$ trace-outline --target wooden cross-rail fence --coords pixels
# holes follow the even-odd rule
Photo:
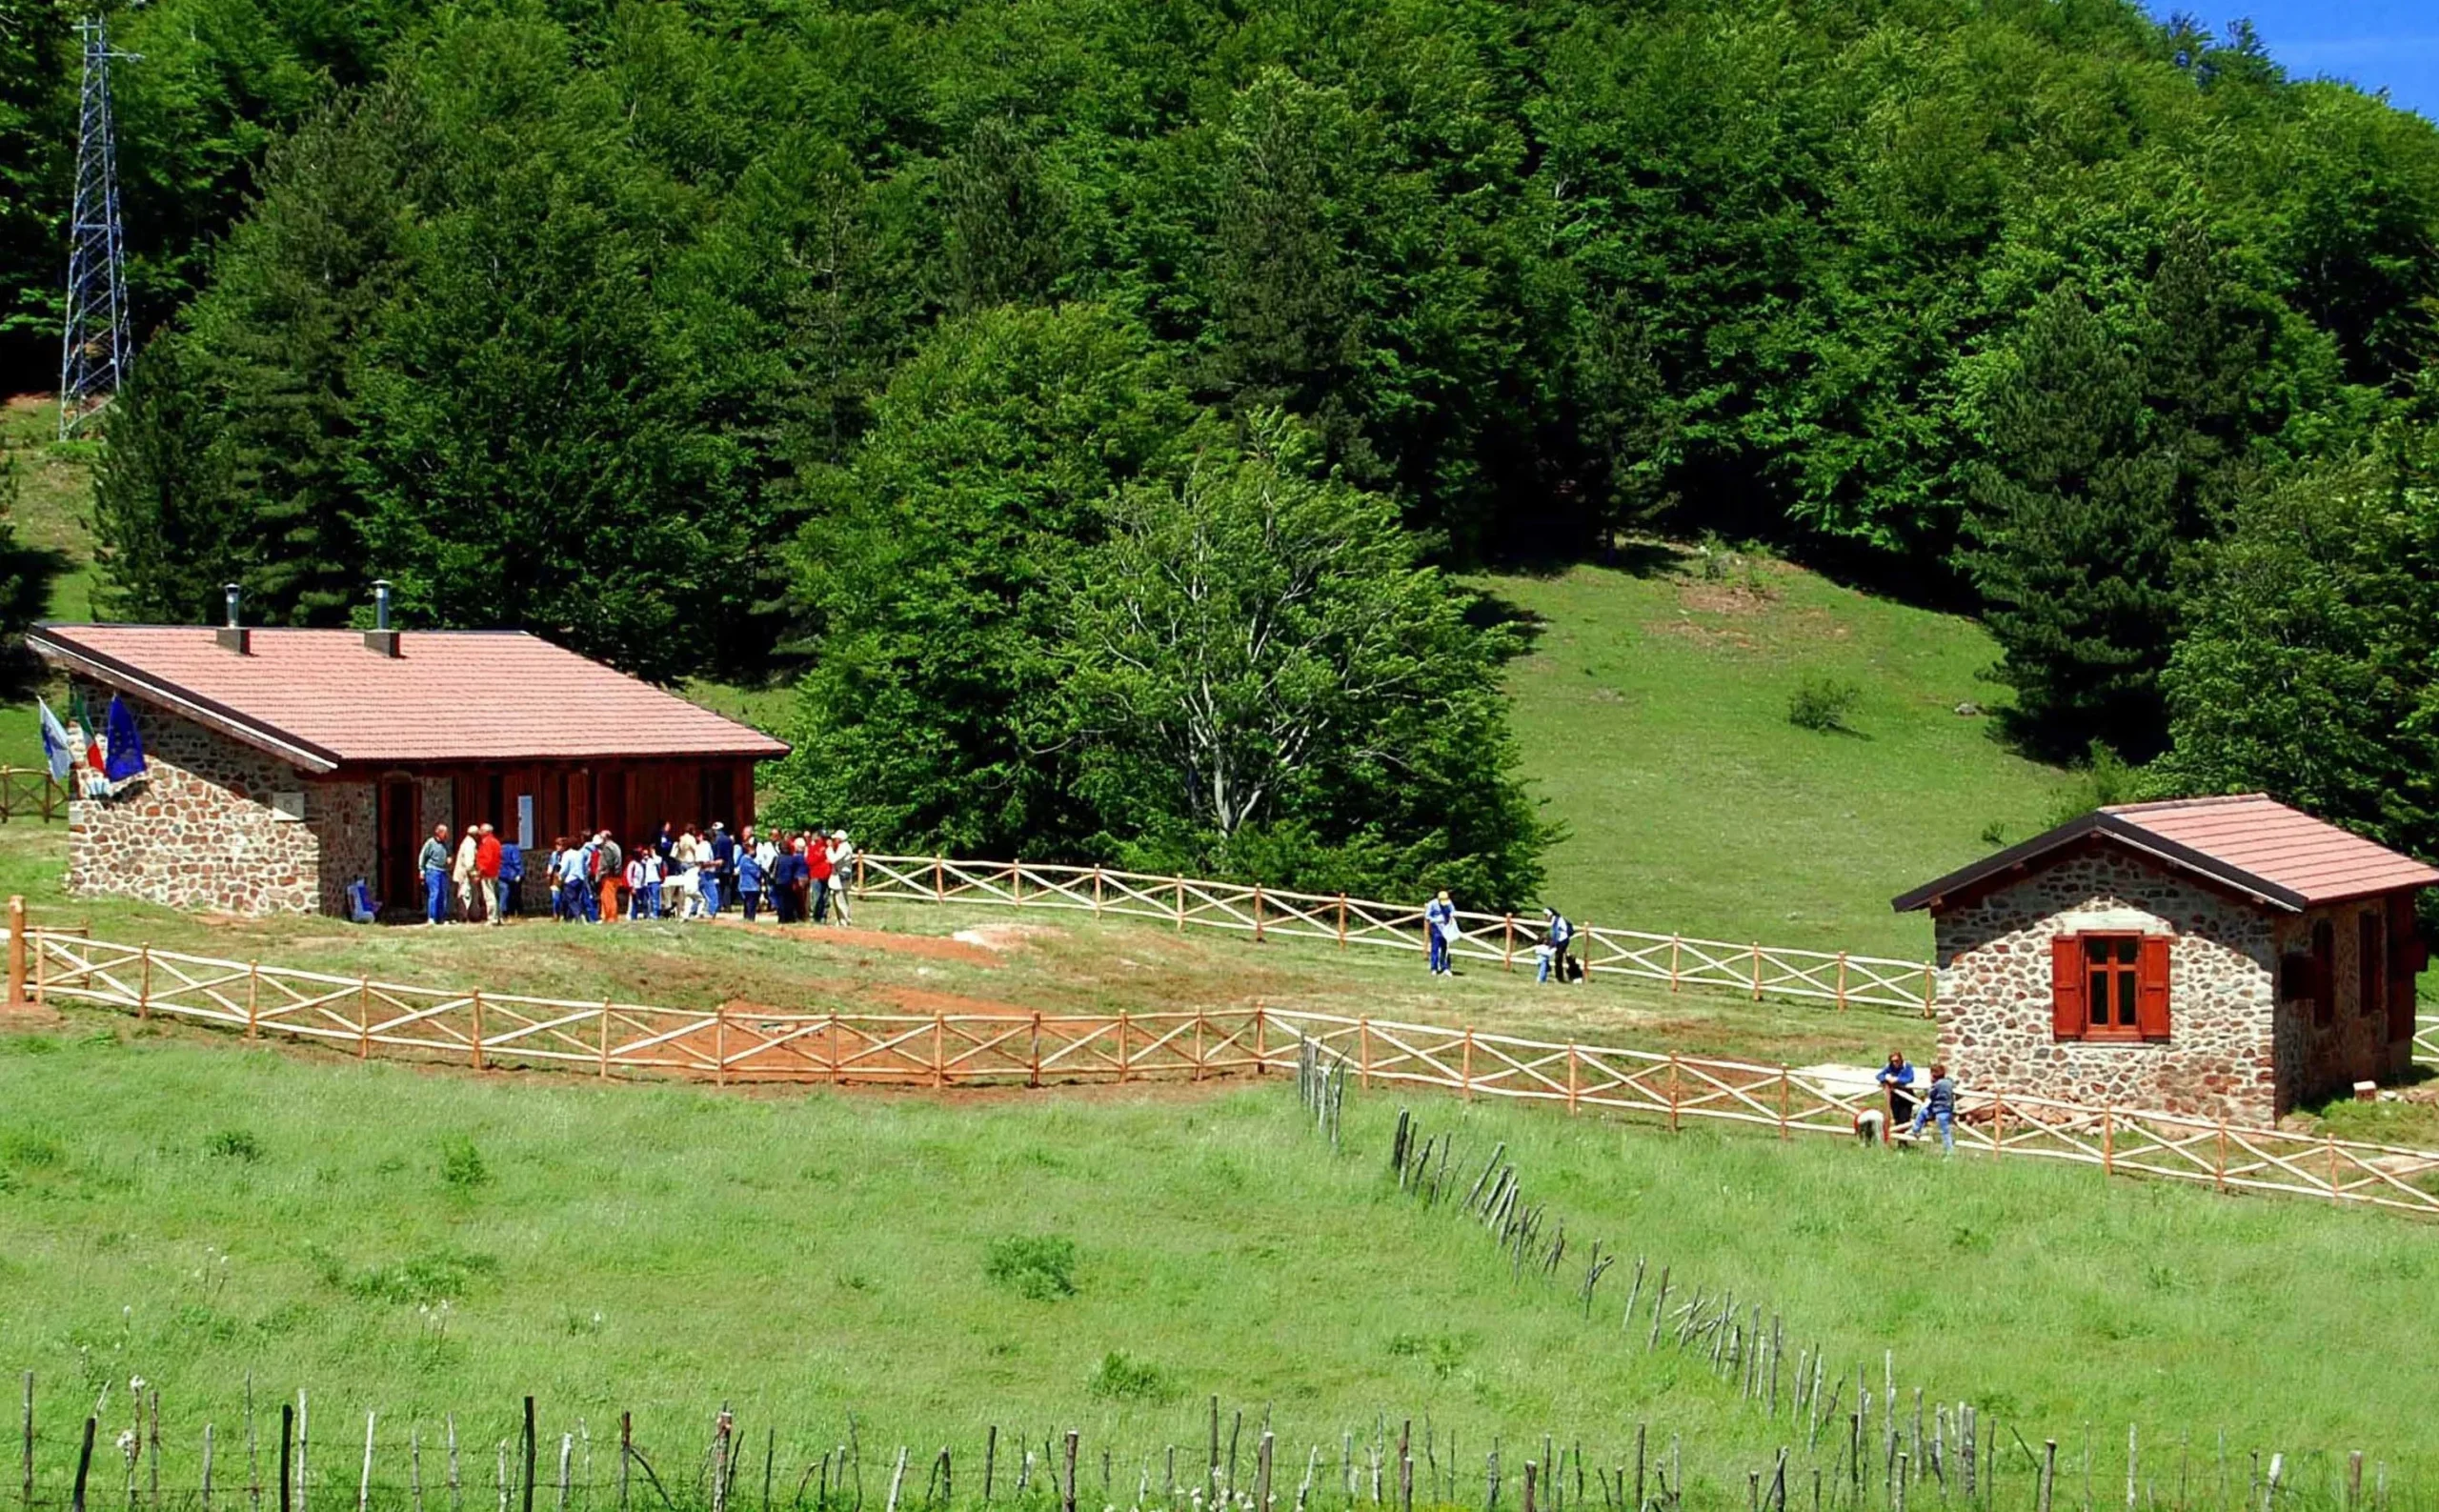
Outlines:
[[[0,823],[19,818],[36,818],[45,823],[67,817],[69,811],[69,793],[65,787],[51,776],[48,769],[0,766]]]
[[[1070,910],[1242,933],[1258,941],[1274,937],[1422,952],[1428,948],[1421,906],[1271,889],[1260,884],[1153,876],[1098,867],[892,856],[859,857],[855,896],[891,899]],[[1738,991],[1759,1000],[1766,994],[1927,1013],[1937,988],[1933,968],[1924,961],[1732,942],[1579,923],[1572,943],[1588,979],[1622,977]],[[1530,969],[1543,928],[1540,918],[1460,910],[1452,957]]]
[[[1364,1087],[1415,1087],[1663,1119],[1673,1132],[1694,1122],[1737,1125],[1777,1135],[1854,1139],[1860,1114],[1882,1105],[1872,1089],[1757,1063],[1260,1006],[1137,1014],[774,1012],[756,1008],[690,1009],[411,985],[101,941],[75,931],[27,927],[21,903],[11,902],[8,964],[11,998],[97,1006],[259,1037],[294,1038],[368,1058],[453,1062],[474,1069],[554,1069],[605,1079],[677,1079],[714,1082],[872,1084],[936,1088],[1187,1080],[1293,1071],[1306,1040],[1340,1058]],[[2106,1175],[2136,1175],[2439,1216],[2439,1154],[2153,1112],[2130,1112],[1999,1093],[1965,1095],[1954,1134],[1961,1148],[1987,1155],[2096,1165]]]

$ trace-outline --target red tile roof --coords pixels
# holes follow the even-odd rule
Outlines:
[[[310,770],[328,771],[340,764],[724,756],[765,758],[786,754],[784,742],[524,632],[402,631],[398,657],[373,651],[359,631],[252,627],[249,655],[225,649],[212,627],[46,623],[29,635],[29,644],[46,658],[114,688],[159,702]]]
[[[2194,798],[2111,806],[2104,811],[2144,834],[2212,858],[2315,904],[2439,882],[2439,871],[2258,793],[2237,796]]]
[[[2201,876],[2290,912],[2345,899],[2439,884],[2438,870],[2256,793],[2112,806],[2095,811],[1913,890],[1892,900],[1900,911],[1940,906],[1996,878],[2009,877],[2064,848],[2097,837],[2134,848],[2170,866]]]

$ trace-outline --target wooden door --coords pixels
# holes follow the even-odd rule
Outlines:
[[[422,907],[421,879],[416,872],[415,858],[423,838],[419,786],[413,779],[393,777],[382,780],[379,786],[376,895],[384,911],[413,912]]]

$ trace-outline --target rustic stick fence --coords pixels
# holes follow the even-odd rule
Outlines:
[[[1253,884],[1138,874],[1096,867],[892,856],[859,856],[855,883],[857,897],[1065,910],[1242,933],[1259,941],[1274,937],[1421,952],[1427,948],[1421,906],[1273,889]],[[1760,999],[1766,995],[1927,1013],[1936,992],[1933,968],[1923,961],[1724,941],[1579,923],[1573,944],[1587,979],[1619,976],[1664,982],[1674,991],[1688,986],[1725,988]],[[1452,956],[1514,970],[1532,968],[1542,921],[1530,917],[1460,910]]]
[[[69,791],[51,776],[48,769],[0,766],[0,823],[19,818],[37,818],[45,824],[68,816]]]
[[[1363,1086],[1405,1085],[1664,1119],[1673,1131],[1692,1120],[1741,1125],[1777,1135],[1854,1137],[1860,1114],[1881,1105],[1875,1091],[1806,1076],[1788,1067],[1267,1007],[1116,1015],[784,1013],[729,1007],[691,1009],[412,985],[163,951],[25,925],[21,904],[10,907],[10,992],[225,1029],[253,1039],[276,1034],[369,1057],[453,1062],[474,1069],[556,1068],[598,1077],[691,1079],[723,1085],[766,1082],[961,1087],[1184,1080],[1296,1071],[1308,1040],[1344,1059]],[[2323,1138],[2157,1112],[2105,1109],[1997,1092],[1965,1096],[1954,1133],[1961,1147],[1987,1155],[2095,1165],[2107,1175],[2138,1175],[2439,1216],[2439,1153]]]

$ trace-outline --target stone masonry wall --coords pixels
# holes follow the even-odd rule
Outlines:
[[[362,877],[378,892],[377,820],[377,793],[372,781],[323,779],[305,782],[308,824],[314,830],[320,848],[319,908],[327,914],[345,917],[347,883]]]
[[[70,857],[66,884],[71,893],[124,896],[178,908],[243,915],[313,911],[330,905],[322,867],[324,842],[344,817],[330,809],[329,793],[282,761],[153,705],[130,698],[145,745],[150,774],[116,798],[71,798]],[[306,794],[306,820],[299,822],[274,816],[273,794],[300,791]],[[87,685],[84,696],[96,711],[108,705],[109,690]]]
[[[2375,1002],[2367,1014],[2361,1004],[2360,917],[2385,914],[2385,899],[2376,897],[2315,909],[2280,921],[2276,942],[2278,954],[2309,955],[2314,924],[2326,920],[2332,925],[2334,1016],[2327,1025],[2317,1021],[2312,1002],[2304,998],[2279,1005],[2275,1053],[2280,1081],[2287,1094],[2281,1112],[2299,1102],[2348,1092],[2356,1080],[2380,1080],[2409,1068],[2410,1041],[2393,1049],[2389,1043],[2386,1004]]]
[[[1941,1052],[1962,1086],[2265,1124],[2283,1113],[2279,1060],[2273,1053],[2275,931],[2267,912],[2210,892],[2128,852],[2096,850],[2076,855],[1970,902],[1942,910],[1935,921]],[[2053,1034],[2051,940],[2060,934],[2105,929],[2170,936],[2170,1036],[2166,1043],[2058,1041]]]

